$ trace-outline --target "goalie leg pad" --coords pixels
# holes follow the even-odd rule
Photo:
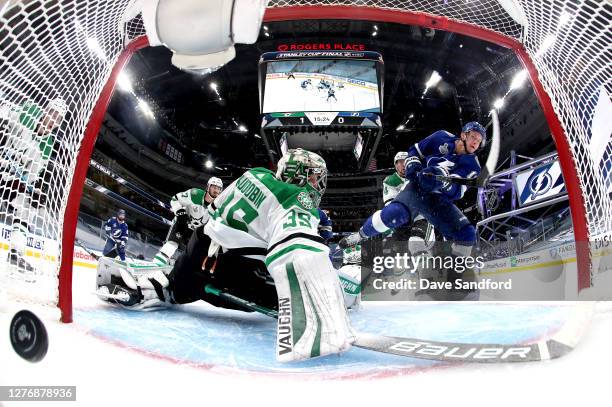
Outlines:
[[[179,244],[173,241],[167,241],[161,248],[155,256],[154,261],[159,264],[164,264],[162,265],[168,264],[170,260],[178,248]]]
[[[307,359],[345,351],[349,349],[356,338],[355,334],[350,325],[338,276],[329,259],[323,252],[301,256],[292,262],[273,267],[269,270],[275,281],[279,304],[278,311],[277,350],[277,360],[284,362]]]
[[[361,281],[361,266],[353,264],[349,264],[341,267],[337,272],[343,289],[344,302],[347,309],[355,310],[359,308],[360,303]]]
[[[170,267],[161,267],[152,262],[150,267],[140,267],[136,269],[132,269],[124,263],[107,258],[101,258],[98,265],[97,276],[97,288],[96,293],[98,297],[104,300],[121,304],[135,310],[146,310],[156,308],[166,307],[171,304],[171,297],[167,289],[169,282],[166,276],[170,271]],[[129,301],[116,296],[125,293],[129,294]],[[108,291],[117,295],[109,298]]]

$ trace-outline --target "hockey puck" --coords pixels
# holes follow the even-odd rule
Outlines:
[[[10,341],[16,353],[23,358],[31,362],[38,362],[44,358],[48,349],[48,337],[47,332],[41,320],[36,315],[27,310],[23,310],[16,313],[11,322],[10,327]]]

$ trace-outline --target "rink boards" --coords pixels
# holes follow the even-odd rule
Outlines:
[[[548,246],[539,250],[486,262],[480,277],[502,282],[512,280],[513,288],[512,293],[502,290],[481,291],[481,299],[496,300],[514,300],[518,299],[535,300],[545,300],[576,299],[577,283],[576,255],[574,242],[552,242]],[[612,242],[604,240],[592,244],[592,258],[594,287],[588,290],[589,299],[609,300],[612,292]],[[27,240],[28,246],[26,256],[31,263],[44,269],[56,268],[59,257],[59,242],[38,235],[30,234]],[[73,262],[75,270],[96,268],[98,262],[85,250],[75,243]],[[0,223],[0,264],[5,264],[10,242],[10,227]],[[94,254],[101,255],[101,250],[91,249]],[[516,292],[523,293],[523,298],[516,298]]]

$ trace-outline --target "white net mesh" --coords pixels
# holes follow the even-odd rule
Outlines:
[[[1,149],[0,220],[2,228],[0,263],[2,277],[11,276],[11,285],[19,285],[27,297],[38,297],[50,303],[57,302],[57,282],[62,251],[61,240],[64,227],[76,227],[63,223],[74,169],[79,158],[79,150],[95,104],[119,56],[127,42],[144,34],[142,20],[137,17],[124,24],[122,19],[130,0],[26,0],[0,3],[0,142]],[[521,41],[532,60],[568,140],[582,192],[587,226],[591,237],[612,234],[612,205],[610,197],[612,162],[612,144],[609,134],[600,135],[596,112],[603,106],[609,108],[612,85],[610,80],[612,7],[609,1],[518,0],[518,10],[507,7],[513,0],[504,0],[505,8],[496,0],[395,0],[385,1],[363,0],[344,1],[340,0],[272,0],[268,7],[276,10],[294,6],[352,6],[415,13],[426,19],[427,14],[486,28]],[[524,27],[510,16],[527,21]]]
[[[467,23],[492,29],[505,35],[517,38],[522,34],[521,26],[509,16],[497,0],[443,0],[439,1],[431,0],[386,0],[381,1],[373,0],[271,0],[268,5],[269,8],[276,8],[302,6],[348,6],[374,8],[388,10],[407,11],[413,13],[423,13],[435,16],[440,16]]]
[[[602,137],[593,127],[597,104],[600,97],[606,97],[609,105],[612,92],[611,70],[612,55],[610,45],[612,41],[612,3],[604,0],[599,2],[587,1],[563,1],[540,4],[533,2],[522,2],[529,22],[529,28],[524,39],[524,44],[536,66],[541,81],[551,100],[555,111],[561,122],[570,145],[585,203],[588,226],[591,237],[612,236],[612,207],[610,195],[612,160],[612,142],[609,132]]]
[[[24,1],[4,3],[0,25],[0,144],[2,148],[0,195],[0,221],[2,225],[2,250],[0,254],[4,287],[10,296],[57,304],[59,267],[63,221],[73,171],[78,157],[79,147],[95,103],[124,45],[124,35],[119,29],[119,22],[127,2],[85,1]]]

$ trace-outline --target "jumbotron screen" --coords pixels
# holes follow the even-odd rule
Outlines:
[[[376,65],[377,61],[367,60],[333,59],[308,59],[306,60],[274,61],[267,63],[262,113],[287,112],[306,112],[343,111],[380,113],[380,99]]]

